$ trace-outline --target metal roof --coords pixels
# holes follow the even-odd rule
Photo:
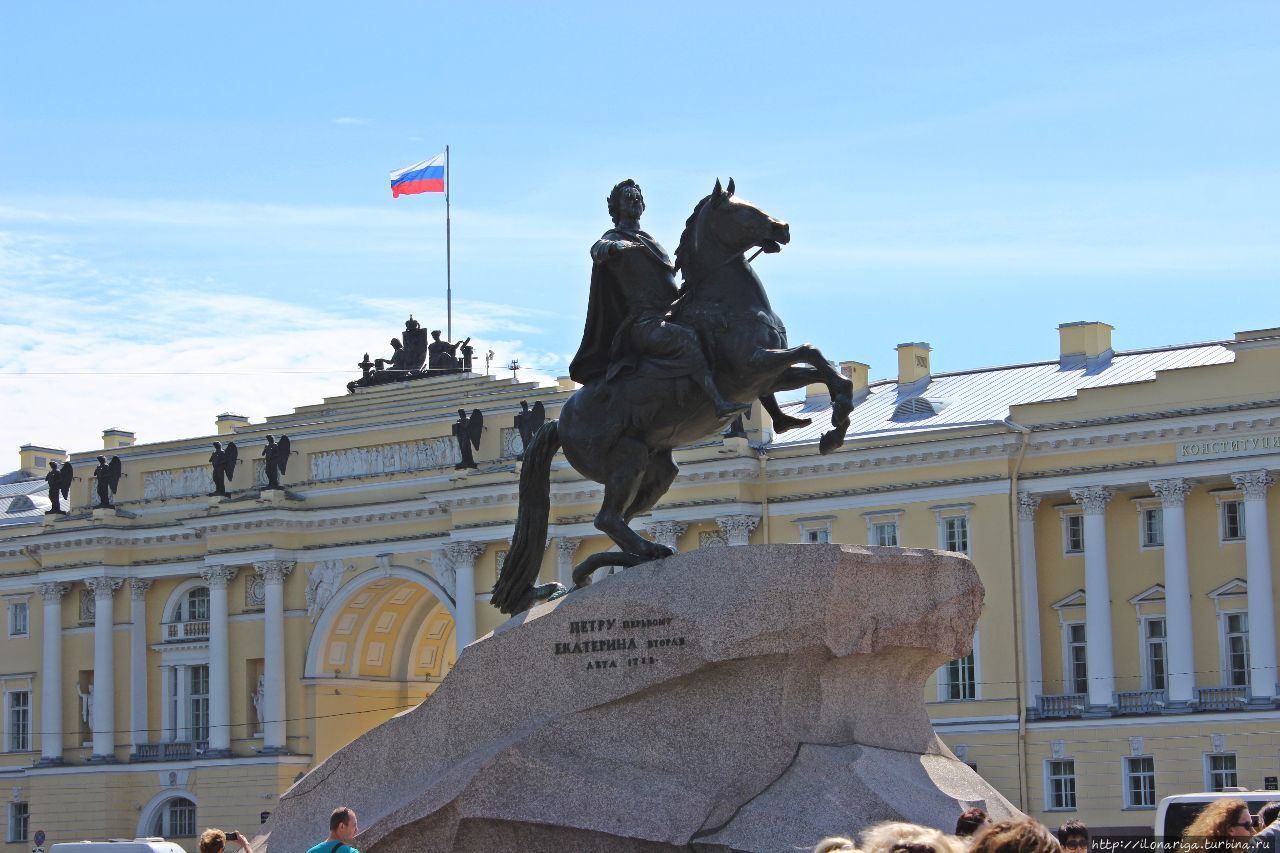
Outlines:
[[[52,508],[46,493],[47,485],[43,479],[24,479],[16,481],[0,483],[0,526],[37,522],[41,520],[45,512]]]
[[[966,371],[932,376],[926,386],[923,381],[901,386],[894,381],[871,384],[868,396],[855,406],[846,438],[852,439],[878,435],[891,436],[945,428],[1000,423],[1009,417],[1012,406],[1074,398],[1080,389],[1113,386],[1152,381],[1160,371],[1233,363],[1235,354],[1220,342],[1119,353],[1099,365],[1067,367],[1056,361]],[[788,415],[813,418],[812,425],[775,437],[771,446],[778,447],[813,443],[830,425],[830,402],[825,397],[810,401],[799,401],[782,405]],[[910,405],[895,418],[895,410],[913,397],[928,400],[936,414],[928,415],[928,406]]]

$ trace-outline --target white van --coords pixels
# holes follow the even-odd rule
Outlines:
[[[158,837],[146,837],[129,840],[115,839],[103,842],[88,841],[55,843],[50,849],[50,853],[187,853],[181,846]]]
[[[1280,791],[1249,791],[1241,789],[1218,792],[1202,792],[1169,796],[1162,799],[1157,810],[1154,828],[1154,837],[1170,842],[1180,840],[1184,831],[1209,803],[1222,799],[1241,799],[1247,803],[1251,814],[1256,815],[1267,803],[1280,800]]]

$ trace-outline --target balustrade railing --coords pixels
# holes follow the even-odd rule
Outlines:
[[[1211,687],[1196,688],[1196,698],[1198,709],[1202,711],[1233,711],[1245,709],[1247,698],[1247,686]]]
[[[1087,704],[1087,694],[1054,694],[1037,696],[1036,714],[1041,719],[1066,718],[1081,717]]]
[[[209,622],[205,620],[194,620],[190,621],[163,623],[164,635],[164,642],[178,642],[198,640],[207,640],[209,635]]]
[[[1117,705],[1116,713],[1120,715],[1136,715],[1160,713],[1167,703],[1166,693],[1162,690],[1140,690],[1138,691],[1125,691],[1116,693]]]
[[[208,751],[208,741],[170,741],[166,742],[143,744],[138,744],[134,753],[129,759],[134,762],[161,761],[174,760],[187,760],[198,758]]]

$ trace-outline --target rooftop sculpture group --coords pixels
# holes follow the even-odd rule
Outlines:
[[[391,338],[392,355],[385,358],[370,359],[368,352],[358,366],[362,371],[362,377],[348,384],[348,390],[354,392],[355,388],[429,377],[442,374],[471,371],[474,349],[470,344],[470,338],[457,342],[451,342],[442,339],[440,330],[430,331],[431,341],[427,341],[427,333],[412,316],[406,322],[401,338]]]
[[[661,245],[638,225],[645,208],[641,188],[631,179],[615,185],[607,200],[614,225],[590,248],[593,266],[584,337],[569,374],[584,386],[563,405],[559,421],[547,421],[525,447],[515,535],[491,600],[503,613],[515,613],[566,591],[559,583],[536,585],[547,538],[550,462],[558,449],[581,475],[605,486],[603,502],[594,524],[617,544],[619,551],[593,555],[573,570],[574,583],[584,586],[598,567],[635,564],[671,555],[669,548],[641,537],[628,525],[631,519],[653,507],[669,488],[678,472],[671,451],[719,431],[758,398],[779,433],[810,423],[781,413],[773,394],[819,382],[828,388],[832,402],[832,427],[820,439],[820,452],[828,453],[842,445],[852,409],[852,386],[813,345],[788,346],[785,326],[772,310],[763,285],[743,253],[753,248],[776,254],[790,239],[789,226],[736,196],[734,182],[719,184],[696,205],[681,236],[674,265]],[[676,287],[675,272],[682,272],[683,285]]]

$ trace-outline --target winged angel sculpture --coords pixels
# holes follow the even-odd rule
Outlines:
[[[114,507],[111,497],[117,490],[122,473],[122,464],[119,456],[112,456],[109,462],[105,456],[96,456],[98,463],[92,475],[96,483],[96,489],[98,500],[97,508],[110,508]]]
[[[227,496],[226,483],[233,478],[238,459],[238,449],[234,441],[230,441],[224,446],[216,440],[213,444],[213,452],[208,460],[212,466],[212,477],[214,484],[214,491],[210,494],[214,496]]]
[[[469,417],[463,408],[458,410],[459,420],[452,426],[452,433],[456,438],[460,454],[460,460],[455,466],[457,470],[478,468],[474,458],[474,451],[478,451],[484,427],[483,413],[478,409],[474,409]]]
[[[60,467],[56,461],[49,461],[50,472],[46,474],[45,480],[48,484],[48,497],[52,507],[50,512],[64,515],[68,512],[61,507],[60,499],[69,499],[70,486],[74,478],[74,470],[70,462],[63,462]]]
[[[545,422],[525,449],[514,537],[491,601],[504,613],[515,613],[567,591],[559,583],[536,584],[546,544],[551,460],[559,449],[582,476],[604,485],[604,498],[593,523],[616,543],[620,551],[595,554],[573,569],[574,584],[586,585],[595,569],[610,565],[633,565],[671,555],[671,549],[641,537],[628,525],[631,519],[655,506],[678,474],[672,450],[715,433],[758,398],[780,432],[809,422],[782,414],[772,394],[816,383],[826,384],[832,399],[831,428],[821,437],[820,452],[828,453],[842,445],[852,412],[852,386],[813,345],[788,346],[785,325],[772,309],[763,285],[743,253],[753,248],[774,254],[790,241],[789,226],[735,195],[734,181],[716,187],[696,205],[680,239],[674,265],[654,238],[638,227],[644,205],[639,186],[629,180],[616,185],[608,200],[614,226],[591,248],[594,265],[583,345],[571,368],[571,376],[584,385],[563,405],[559,420]],[[676,288],[675,271],[682,272],[683,286]]]

